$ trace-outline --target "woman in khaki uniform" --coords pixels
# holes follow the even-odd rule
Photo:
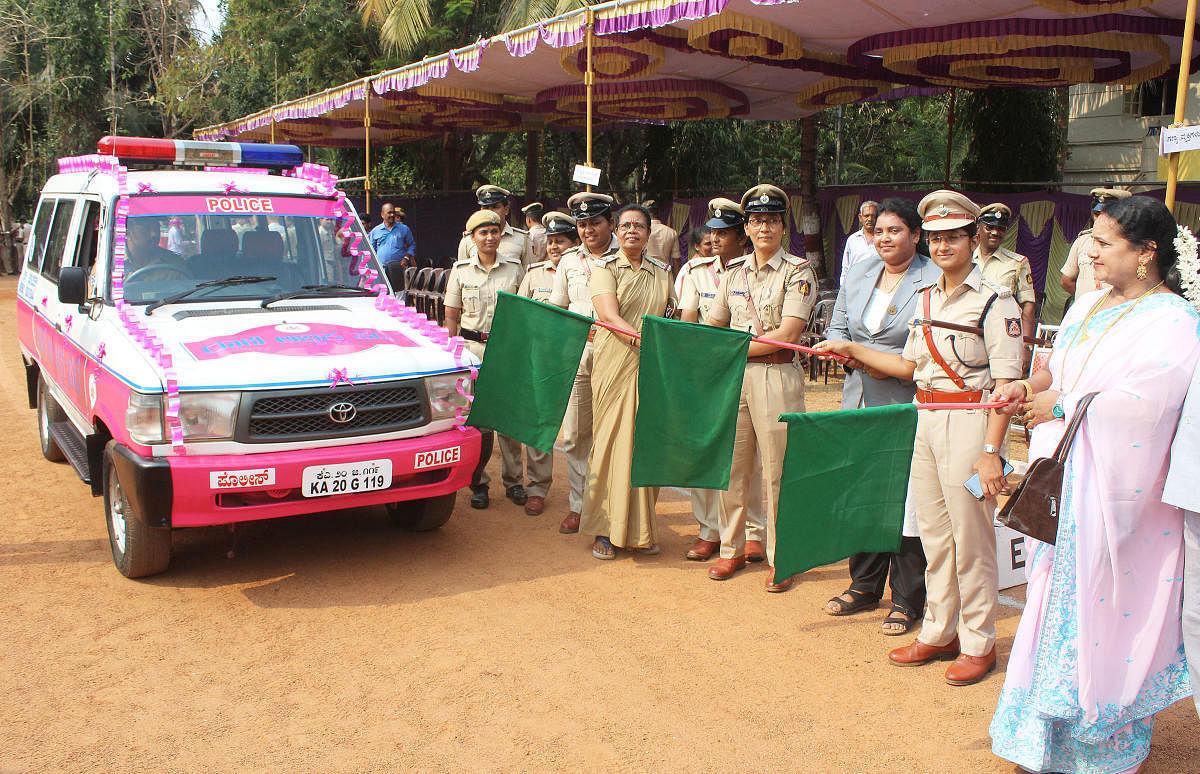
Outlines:
[[[1004,440],[1009,417],[990,410],[919,411],[909,487],[926,560],[926,608],[919,636],[911,645],[891,651],[888,659],[897,666],[916,666],[936,659],[957,657],[944,676],[950,685],[968,685],[983,679],[996,663],[994,643],[998,579],[993,523],[994,498],[1005,482],[998,448]],[[977,225],[978,207],[962,194],[942,190],[927,195],[918,206],[931,256],[943,274],[934,284],[924,289],[902,355],[886,353],[855,342],[825,341],[818,348],[851,356],[868,368],[917,384],[917,402],[980,403],[996,388],[1021,377],[1022,336],[1020,310],[1010,291],[986,279],[971,255],[978,242]],[[981,335],[919,324],[929,319],[983,328]],[[976,500],[962,484],[978,472],[985,498]]]
[[[595,335],[591,381],[593,395],[593,442],[589,463],[588,483],[583,506],[581,531],[595,536],[591,551],[597,559],[615,559],[615,547],[634,549],[646,554],[658,554],[653,519],[658,488],[634,488],[630,486],[635,420],[638,402],[639,339],[600,328]],[[627,205],[618,212],[616,231],[620,250],[607,258],[593,258],[590,285],[596,319],[624,329],[640,332],[643,315],[664,315],[675,295],[668,266],[645,252],[651,221],[650,212],[640,205]]]
[[[524,271],[518,258],[503,258],[498,253],[503,224],[500,216],[490,210],[480,210],[469,217],[465,228],[473,244],[468,257],[455,263],[450,272],[444,297],[445,325],[451,336],[460,335],[466,340],[467,348],[482,361],[499,291],[516,293]],[[524,505],[528,499],[521,484],[522,474],[521,444],[497,433],[496,438],[502,454],[502,483],[506,489],[506,494],[516,505]],[[482,460],[471,486],[473,494],[470,503],[473,508],[486,508],[489,504],[488,486],[490,479]]]

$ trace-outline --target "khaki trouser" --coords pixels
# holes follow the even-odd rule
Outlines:
[[[522,443],[496,432],[495,436],[496,444],[500,447],[502,462],[502,474],[501,483],[505,490],[511,487],[522,483]],[[482,361],[486,348],[483,343],[472,341],[466,341],[466,347]],[[477,481],[472,481],[471,486],[489,486],[491,479],[485,468],[481,468],[481,472]]]
[[[982,657],[992,649],[995,638],[995,610],[998,599],[998,576],[993,521],[994,499],[976,500],[962,485],[973,473],[985,439],[988,411],[920,411],[918,417],[909,488],[927,561],[926,577],[927,601],[919,641],[936,646],[948,644],[957,633],[962,654]]]
[[[583,508],[583,499],[588,473],[588,459],[592,443],[593,430],[591,377],[592,365],[592,343],[588,342],[585,346],[573,385],[561,430],[564,450],[567,456],[569,489],[568,506],[570,512],[581,513]]]
[[[724,493],[724,517],[721,521],[721,558],[730,558],[744,554],[749,510],[755,510],[760,502],[761,477],[757,476],[760,462],[762,474],[766,476],[766,546],[769,563],[774,566],[775,530],[780,484],[787,439],[787,425],[779,421],[780,414],[804,411],[804,372],[794,362],[781,364],[747,363],[739,402],[729,491]]]
[[[698,538],[704,540],[717,543],[720,539],[720,527],[724,512],[723,490],[689,489],[688,494],[691,502],[693,514],[700,526]],[[763,512],[761,508],[762,492],[762,468],[757,466],[750,480],[750,489],[746,504],[746,525],[745,536],[746,540],[764,541],[766,530]]]
[[[543,452],[533,447],[525,446],[526,463],[525,470],[528,481],[526,489],[528,496],[534,496],[545,497],[552,482],[553,464],[553,457],[551,453]]]

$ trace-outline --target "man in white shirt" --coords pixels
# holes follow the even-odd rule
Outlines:
[[[848,267],[866,258],[877,257],[877,253],[874,247],[874,228],[879,206],[877,202],[869,200],[861,204],[858,211],[858,217],[860,224],[860,230],[850,235],[847,239],[843,253],[839,283],[839,287],[844,284]]]

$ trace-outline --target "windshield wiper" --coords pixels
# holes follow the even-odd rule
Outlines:
[[[271,304],[281,301],[307,295],[317,294],[318,295],[333,291],[353,292],[357,294],[375,294],[374,290],[357,286],[334,284],[318,284],[316,285],[303,285],[300,289],[281,293],[263,301],[261,307],[266,308]]]
[[[242,276],[238,275],[218,280],[213,280],[200,283],[191,288],[169,296],[154,302],[147,307],[145,312],[147,316],[159,307],[177,302],[204,288],[258,283],[275,281],[278,277],[270,276]]]

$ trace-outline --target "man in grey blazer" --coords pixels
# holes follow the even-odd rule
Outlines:
[[[915,315],[921,290],[935,283],[942,271],[926,256],[918,252],[922,223],[912,202],[902,199],[889,199],[880,206],[875,226],[875,246],[879,256],[860,261],[849,268],[839,293],[826,335],[828,339],[859,342],[888,352],[901,353],[909,332],[908,324]],[[828,602],[825,609],[829,615],[846,615],[878,607],[889,574],[893,608],[883,624],[884,635],[904,635],[923,614],[925,599],[924,575],[925,559],[911,509],[907,507],[900,552],[896,553],[859,553],[850,558],[851,587]],[[916,388],[914,383],[871,373],[852,361],[844,384],[842,407],[848,409],[912,402]]]

